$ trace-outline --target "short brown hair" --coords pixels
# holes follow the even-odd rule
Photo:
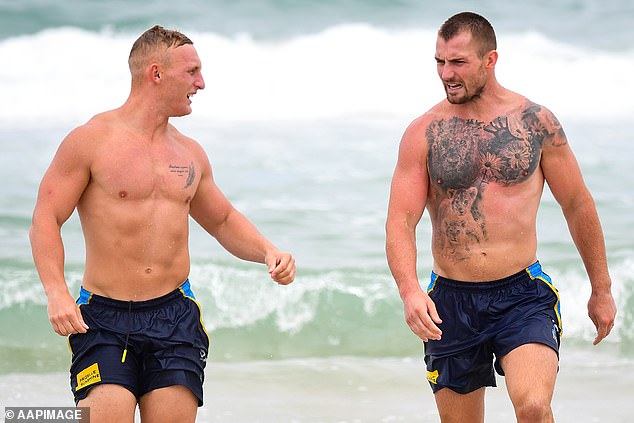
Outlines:
[[[138,73],[142,71],[147,61],[153,58],[165,58],[164,53],[168,48],[181,46],[187,44],[194,44],[189,38],[180,32],[174,30],[170,30],[158,25],[156,25],[145,31],[134,43],[131,49],[128,61],[133,80]]]
[[[492,26],[488,20],[480,15],[472,12],[461,12],[451,17],[445,21],[439,29],[438,34],[443,40],[447,41],[462,32],[467,31],[471,34],[473,39],[479,44],[479,52],[481,57],[485,55],[489,51],[497,49],[496,35]]]

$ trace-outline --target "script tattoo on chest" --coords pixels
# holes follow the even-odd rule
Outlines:
[[[490,122],[455,117],[433,121],[426,130],[426,138],[429,147],[428,166],[432,189],[437,193],[439,225],[434,236],[442,249],[457,260],[467,259],[472,246],[485,240],[487,236],[486,220],[478,206],[486,194],[486,186],[493,183],[505,186],[517,185],[527,180],[535,171],[539,165],[543,140],[551,134],[537,117],[542,107],[532,103],[518,114],[497,117]],[[552,117],[555,130],[561,130],[557,121]]]
[[[175,174],[180,177],[186,177],[185,184],[183,188],[187,188],[191,186],[195,179],[196,175],[195,168],[193,162],[188,166],[175,165],[169,164],[169,172]]]

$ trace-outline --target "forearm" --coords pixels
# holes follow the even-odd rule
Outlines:
[[[35,219],[29,233],[33,259],[46,295],[49,296],[55,293],[68,291],[64,275],[64,263],[65,259],[63,243],[59,226],[55,224],[46,224]]]
[[[614,326],[616,311],[616,305],[611,292],[611,281],[608,270],[603,234],[594,202],[589,194],[587,199],[579,202],[576,208],[564,209],[572,237],[583,261],[590,280],[592,291],[588,304],[588,314],[597,329],[597,335],[592,344],[596,345],[608,336]]]
[[[276,250],[275,246],[265,238],[247,218],[237,210],[233,209],[227,216],[225,220],[219,225],[216,231],[212,234],[225,249],[236,257],[245,260],[264,264],[266,255],[269,251]]]
[[[400,296],[403,302],[405,319],[412,332],[426,343],[429,339],[440,340],[442,333],[438,326],[442,321],[437,311],[434,303],[421,287],[417,278],[416,265],[416,241],[414,228],[410,228],[406,223],[393,225],[388,220],[386,239],[386,252],[390,268],[398,287]]]
[[[564,214],[566,218],[570,232],[576,247],[581,257],[589,277],[593,291],[609,291],[611,286],[611,282],[608,270],[604,237],[600,222],[596,208],[591,196],[580,202],[576,206],[568,209],[564,209]]]
[[[402,299],[411,293],[420,291],[421,290],[417,275],[417,253],[415,232],[406,225],[388,221],[386,228],[386,253],[389,267],[397,285]]]

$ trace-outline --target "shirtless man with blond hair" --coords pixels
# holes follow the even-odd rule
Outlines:
[[[191,40],[181,33],[156,26],[141,34],[131,49],[129,63],[132,79],[130,95],[121,107],[98,115],[74,130],[63,140],[41,183],[30,233],[33,255],[48,301],[48,315],[55,332],[68,337],[72,353],[71,384],[78,406],[90,408],[92,422],[133,422],[137,402],[143,422],[192,422],[203,400],[202,387],[209,340],[202,324],[202,316],[189,283],[190,261],[188,246],[189,215],[231,253],[244,260],[265,263],[272,280],[283,285],[291,283],[295,275],[295,264],[291,255],[280,251],[234,208],[215,184],[207,155],[198,143],[182,134],[169,123],[169,118],[191,114],[191,97],[205,87],[199,58]],[[60,229],[76,207],[79,213],[86,246],[85,270],[79,299],[75,302],[67,286],[64,274],[64,250]]]
[[[485,18],[465,11],[448,19],[438,31],[435,56],[438,72],[446,93],[446,99],[412,122],[403,135],[392,183],[386,227],[386,254],[403,303],[406,320],[412,331],[424,341],[428,380],[432,388],[442,422],[483,422],[485,386],[495,386],[495,371],[504,376],[518,422],[554,422],[550,405],[557,375],[559,342],[562,329],[558,292],[536,258],[536,217],[545,181],[561,207],[593,288],[587,310],[597,330],[596,345],[612,331],[616,312],[607,265],[603,234],[596,209],[560,123],[549,110],[499,85],[494,72],[498,56],[494,30]],[[433,268],[428,290],[421,289],[416,270],[416,228],[426,207],[431,220]]]

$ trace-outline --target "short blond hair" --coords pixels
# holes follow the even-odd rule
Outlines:
[[[180,32],[174,30],[170,30],[158,25],[156,25],[145,31],[134,43],[131,49],[128,62],[133,81],[141,75],[146,65],[152,60],[157,60],[167,61],[167,57],[165,53],[167,49],[193,43],[189,38]]]

